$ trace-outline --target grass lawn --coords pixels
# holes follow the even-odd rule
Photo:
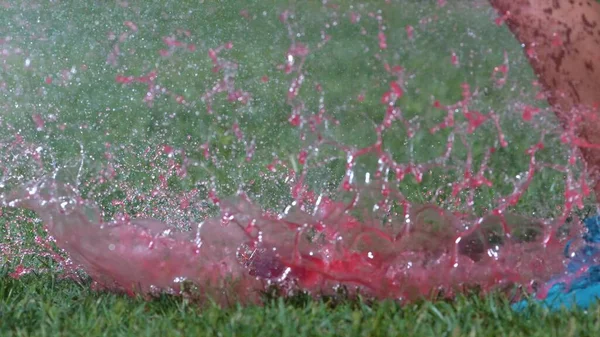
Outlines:
[[[413,336],[595,336],[600,328],[600,306],[584,311],[580,310],[549,313],[537,307],[520,314],[514,313],[506,300],[496,296],[461,298],[452,303],[438,302],[427,302],[403,307],[388,301],[368,305],[357,301],[350,301],[335,305],[324,301],[305,300],[297,298],[290,300],[276,299],[261,307],[236,307],[225,310],[214,306],[200,308],[179,298],[166,297],[148,302],[110,294],[91,292],[89,287],[45,277],[32,276],[18,281],[5,278],[0,288],[2,320],[0,324],[4,335],[11,333],[18,335],[66,335],[205,336]]]
[[[374,125],[382,121],[386,108],[379,102],[393,77],[384,70],[384,62],[405,68],[405,95],[397,102],[409,122],[419,120],[424,131],[442,121],[446,113],[434,108],[434,99],[448,106],[461,100],[461,83],[468,83],[477,95],[472,108],[486,112],[493,110],[503,117],[500,124],[510,146],[500,148],[495,124],[488,122],[468,137],[475,167],[482,161],[489,146],[499,147],[489,164],[493,188],[479,188],[472,211],[479,213],[491,208],[500,196],[512,193],[514,179],[527,171],[529,158],[524,151],[538,141],[541,129],[552,133],[553,120],[550,114],[537,128],[524,127],[518,102],[545,107],[533,98],[533,75],[518,44],[506,29],[493,24],[494,13],[481,1],[456,1],[439,9],[434,1],[337,1],[333,7],[317,1],[39,1],[6,1],[0,12],[0,108],[0,142],[18,133],[54,158],[42,171],[59,167],[66,177],[80,176],[82,194],[97,201],[108,218],[121,211],[155,216],[180,224],[190,215],[173,212],[168,197],[136,203],[128,199],[130,191],[152,191],[164,161],[151,159],[148,151],[165,145],[184,150],[195,163],[185,179],[167,181],[170,189],[186,191],[196,187],[204,199],[213,187],[222,196],[232,195],[240,188],[265,208],[281,211],[291,202],[283,174],[267,172],[266,167],[276,157],[298,167],[297,153],[307,146],[312,157],[325,163],[308,171],[307,184],[320,193],[334,190],[344,178],[346,157],[338,149],[322,146],[318,154],[308,147],[315,139],[300,140],[300,131],[288,122],[293,109],[286,100],[293,77],[281,69],[293,39],[308,46],[301,96],[307,117],[323,108],[340,123],[323,130],[324,136],[350,146],[362,147],[375,142]],[[209,305],[200,307],[181,298],[167,296],[151,301],[92,291],[89,285],[61,279],[54,273],[31,273],[16,280],[7,275],[19,263],[38,266],[49,262],[42,258],[27,256],[21,261],[2,253],[0,273],[0,335],[43,335],[304,336],[483,335],[596,336],[600,330],[600,306],[566,313],[549,313],[537,307],[520,314],[511,310],[508,300],[499,295],[462,297],[453,302],[429,301],[403,306],[393,302],[381,302],[309,300],[300,297],[270,299],[266,305],[223,309]],[[436,133],[418,132],[412,139],[398,120],[383,136],[384,149],[398,162],[427,162],[442,155],[451,130]],[[514,211],[546,217],[554,215],[562,201],[564,178],[560,172],[545,170],[538,173]],[[431,170],[419,184],[410,176],[398,188],[413,202],[431,201],[434,190],[442,185],[440,203],[445,203],[450,188],[443,187],[459,178],[469,147],[457,140],[448,165],[460,168],[450,172]],[[0,220],[3,244],[15,223],[22,222],[20,237],[28,244],[42,231],[33,214],[3,208]],[[244,91],[251,94],[250,102],[228,102],[226,92],[207,99],[206,94],[226,76],[244,100]],[[536,159],[557,164],[565,163],[564,148],[549,136]],[[0,164],[10,170],[10,179],[3,180],[9,187],[36,175],[19,159]],[[220,60],[238,63],[237,70],[222,64],[224,69],[214,72],[210,51],[230,42],[232,47],[217,51]],[[491,73],[506,60],[510,69],[506,84],[498,86]],[[108,151],[115,176],[111,183],[94,180],[105,167]],[[366,157],[361,159],[355,170],[361,177],[375,168],[377,158]],[[148,102],[148,73],[156,72],[152,102]],[[202,145],[207,143],[218,161],[204,159]],[[278,16],[288,8],[293,14],[285,25]],[[379,31],[385,33],[387,48],[380,49]],[[215,215],[215,208],[208,205],[199,213]],[[128,200],[125,210],[113,201]],[[405,27],[415,28],[411,39]],[[85,170],[78,174],[80,160]]]

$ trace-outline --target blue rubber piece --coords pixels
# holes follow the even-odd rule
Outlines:
[[[587,233],[583,237],[588,244],[578,251],[572,258],[567,267],[568,273],[576,273],[582,266],[591,265],[587,272],[573,282],[568,290],[565,290],[565,284],[561,283],[554,285],[550,290],[547,297],[543,300],[537,301],[541,306],[553,311],[560,310],[561,308],[572,309],[578,308],[582,309],[586,309],[600,300],[600,264],[593,265],[600,259],[600,215],[589,218],[583,221],[587,229]],[[513,310],[522,311],[527,308],[531,301],[526,300],[513,304]],[[570,248],[568,243],[565,252]]]

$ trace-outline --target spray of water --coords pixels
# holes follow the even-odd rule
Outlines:
[[[144,294],[167,292],[227,303],[260,301],[260,292],[273,284],[286,293],[303,290],[316,295],[336,293],[340,288],[376,297],[411,301],[432,295],[450,297],[464,289],[507,290],[517,286],[544,296],[546,280],[564,275],[569,258],[563,251],[568,240],[573,251],[583,244],[581,223],[573,220],[575,210],[584,208],[591,180],[579,150],[594,141],[578,128],[590,113],[558,113],[562,128],[544,100],[552,87],[551,72],[538,64],[535,68],[546,86],[528,85],[526,75],[510,71],[527,63],[520,51],[479,47],[487,39],[469,23],[469,15],[483,16],[494,34],[507,33],[491,23],[497,13],[484,2],[463,2],[334,4],[325,1],[321,4],[284,4],[279,8],[233,11],[214,5],[206,15],[224,15],[222,24],[255,27],[254,40],[268,36],[275,42],[271,49],[259,50],[237,35],[200,40],[193,30],[179,27],[149,44],[162,21],[146,22],[140,7],[121,2],[114,11],[125,13],[117,31],[109,30],[105,41],[88,41],[95,49],[90,64],[74,65],[52,75],[44,68],[30,70],[42,82],[33,86],[41,95],[41,102],[27,120],[17,117],[20,95],[30,89],[17,80],[6,94],[15,112],[0,120],[4,136],[1,143],[3,224],[2,259],[14,266],[13,278],[49,267],[75,279],[83,269],[97,288]],[[57,40],[45,27],[33,29],[34,37],[4,38],[5,65],[25,57],[26,71],[39,59],[17,47],[30,39]],[[80,112],[65,111],[42,98],[75,92],[92,103],[116,95],[124,98],[106,106],[90,103]],[[510,22],[514,31],[520,19],[503,1],[491,2],[501,11],[497,23]],[[91,87],[104,82],[109,93],[95,100],[76,90],[78,86]],[[431,86],[431,68],[440,70],[456,80]],[[440,60],[438,51],[430,57],[422,48],[437,41],[448,50]],[[358,59],[359,73],[343,68],[346,59]],[[183,7],[175,20],[185,20],[194,11]],[[447,37],[439,27],[454,27]],[[278,33],[259,35],[274,26]],[[422,62],[433,56],[436,66]],[[445,40],[458,35],[456,45]],[[485,72],[484,81],[473,73]],[[9,66],[3,74],[17,73]],[[582,274],[591,263],[581,266]]]

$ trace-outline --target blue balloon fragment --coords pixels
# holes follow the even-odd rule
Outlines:
[[[573,309],[577,308],[586,309],[600,300],[600,265],[595,262],[600,255],[600,247],[596,244],[600,243],[600,215],[583,220],[588,232],[583,237],[588,244],[575,253],[567,267],[567,273],[574,273],[580,270],[584,266],[590,266],[587,272],[573,281],[569,289],[565,289],[566,285],[563,283],[558,283],[553,286],[545,299],[533,302],[529,300],[524,300],[513,304],[513,310],[522,311],[531,304],[536,302],[552,311],[560,310],[562,308]],[[565,252],[567,252],[570,245],[565,246]]]

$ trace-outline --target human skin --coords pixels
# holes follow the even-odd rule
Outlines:
[[[581,141],[577,142],[591,175],[595,180],[596,199],[600,201],[600,21],[600,4],[595,0],[489,0],[490,4],[494,7],[517,39],[523,44],[525,53],[540,82],[547,91],[547,99],[564,127],[574,126],[575,134]],[[582,117],[582,121],[572,123],[577,116]]]

